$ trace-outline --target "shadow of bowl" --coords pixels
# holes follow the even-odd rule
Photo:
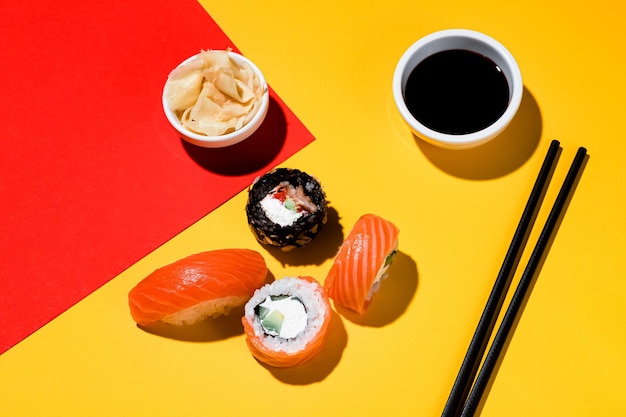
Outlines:
[[[266,166],[279,154],[286,140],[287,130],[286,116],[277,101],[270,95],[269,109],[265,120],[258,130],[247,139],[231,146],[220,148],[204,148],[191,144],[180,138],[184,149],[194,162],[206,170],[219,174],[229,176],[236,176],[245,175],[259,170]]]
[[[514,171],[524,164],[533,154],[537,148],[542,134],[542,121],[540,109],[535,99],[525,86],[519,110],[509,126],[499,135],[485,144],[469,149],[444,149],[428,143],[414,136],[415,141],[424,154],[433,164],[446,173],[458,177],[473,180],[488,180],[504,176]]]

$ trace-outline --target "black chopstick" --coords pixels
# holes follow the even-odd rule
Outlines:
[[[515,232],[512,240],[481,317],[451,391],[441,417],[455,417],[459,416],[469,394],[470,390],[507,292],[532,226],[553,172],[561,144],[553,139],[549,148]]]
[[[570,199],[585,159],[587,150],[580,146],[572,163],[532,253],[518,285],[514,293],[476,380],[462,411],[461,417],[473,417],[481,401],[486,388],[513,326],[518,318],[520,310],[525,300],[527,291],[536,275],[538,268],[544,257],[546,249],[549,245],[566,204]]]

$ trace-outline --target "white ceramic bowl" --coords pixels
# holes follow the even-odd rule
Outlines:
[[[209,136],[196,133],[185,128],[175,114],[168,105],[165,93],[162,97],[162,103],[164,112],[168,121],[185,141],[198,146],[208,148],[217,148],[224,147],[236,144],[250,137],[262,124],[267,114],[269,107],[269,92],[267,84],[263,74],[255,64],[247,58],[237,53],[230,51],[229,54],[233,60],[239,63],[247,63],[256,73],[259,79],[263,91],[259,108],[251,120],[239,129],[233,132],[217,136]],[[197,55],[193,55],[178,65],[183,65],[197,57]]]
[[[409,47],[400,59],[396,67],[393,78],[393,95],[395,103],[402,117],[415,135],[426,141],[445,148],[463,149],[477,146],[491,140],[503,131],[510,123],[517,111],[521,102],[523,90],[523,85],[521,73],[517,63],[512,55],[502,44],[490,37],[479,32],[463,29],[450,29],[433,33],[422,38]],[[452,134],[439,132],[429,128],[418,121],[408,109],[404,99],[404,92],[408,77],[418,64],[428,57],[436,53],[452,49],[469,50],[487,57],[500,67],[504,74],[509,85],[509,101],[506,110],[494,123],[481,130],[466,134]]]

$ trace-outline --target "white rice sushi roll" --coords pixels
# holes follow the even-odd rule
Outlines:
[[[299,277],[287,277],[277,280],[258,289],[246,304],[244,316],[242,320],[249,349],[256,359],[272,367],[288,367],[300,365],[314,358],[320,351],[326,341],[331,312],[329,300],[323,287],[312,277],[301,276]]]

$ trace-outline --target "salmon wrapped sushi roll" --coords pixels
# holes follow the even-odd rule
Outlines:
[[[331,314],[330,303],[322,286],[313,277],[287,277],[277,280],[258,289],[245,306],[245,314],[242,319],[248,347],[254,357],[261,362],[272,367],[290,367],[303,364],[316,356],[321,350],[326,340]]]
[[[246,211],[249,226],[258,241],[262,244],[277,247],[284,251],[288,251],[305,245],[313,240],[327,221],[326,196],[318,180],[303,171],[287,168],[277,168],[257,179],[249,190]]]
[[[365,214],[356,223],[339,250],[324,282],[324,286],[329,296],[334,302],[363,315],[366,311],[381,282],[387,276],[387,271],[393,260],[398,248],[399,229],[391,222],[373,214]]]
[[[148,326],[159,321],[176,325],[192,324],[202,319],[228,314],[234,307],[244,305],[256,290],[264,284],[267,276],[267,269],[264,259],[258,252],[247,249],[222,249],[195,254],[158,269],[153,272],[131,289],[128,295],[130,311],[133,318],[139,325]]]

